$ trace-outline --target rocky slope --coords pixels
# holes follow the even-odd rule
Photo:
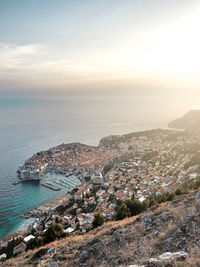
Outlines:
[[[71,236],[65,239],[56,241],[38,249],[26,253],[2,263],[3,267],[24,266],[43,266],[47,267],[52,266],[70,266],[85,266],[90,267],[99,266],[103,267],[112,266],[119,266],[123,267],[128,266],[200,266],[200,213],[196,206],[197,202],[195,198],[196,192],[194,191],[186,195],[177,196],[172,202],[163,203],[135,217],[127,218],[121,221],[113,222],[109,222],[98,228],[93,230],[88,233],[83,235]],[[55,248],[57,252],[50,256],[45,252],[50,248]]]

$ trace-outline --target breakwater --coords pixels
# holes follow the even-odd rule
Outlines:
[[[41,185],[54,191],[58,191],[62,189],[57,187],[56,187],[51,184],[47,183],[42,183]]]

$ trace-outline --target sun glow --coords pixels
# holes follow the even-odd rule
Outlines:
[[[106,65],[105,71],[109,69],[115,72],[122,73],[127,76],[140,77],[148,76],[160,78],[167,77],[172,79],[179,78],[190,80],[194,79],[194,82],[200,79],[200,36],[198,33],[200,26],[200,7],[187,16],[182,18],[175,22],[173,21],[168,25],[162,25],[159,27],[155,27],[153,30],[141,32],[137,37],[131,38],[131,31],[129,31],[127,38],[127,42],[125,41],[120,44],[111,51],[107,52],[105,57],[101,57],[101,63],[100,68]],[[183,76],[187,73],[187,77]]]
[[[176,13],[172,15],[163,9],[162,10],[166,16],[164,20],[158,15],[155,19],[153,15],[160,9],[149,12],[149,18],[150,24],[146,23],[145,20],[138,22],[136,18],[132,17],[126,23],[126,28],[122,22],[114,21],[108,35],[104,24],[100,30],[105,30],[105,35],[103,41],[96,30],[94,34],[94,43],[91,42],[84,46],[85,39],[81,36],[78,40],[79,45],[76,47],[77,40],[72,41],[75,46],[70,43],[66,46],[58,44],[43,43],[39,44],[35,43],[27,45],[0,44],[0,78],[5,85],[7,81],[12,82],[11,86],[17,82],[32,84],[36,87],[42,86],[66,88],[74,85],[78,88],[84,84],[97,83],[100,81],[112,81],[112,83],[118,85],[120,80],[131,87],[135,82],[140,83],[147,81],[153,85],[157,85],[171,87],[179,87],[198,88],[200,84],[200,37],[199,33],[200,23],[200,4],[196,5],[191,5],[189,9]],[[86,34],[89,39],[93,41],[92,36]],[[12,78],[9,72],[12,71]]]

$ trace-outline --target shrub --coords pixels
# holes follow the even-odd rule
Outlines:
[[[58,224],[57,223],[53,223],[47,230],[44,234],[44,240],[43,238],[44,243],[48,243],[53,241],[57,238],[58,238],[62,237],[63,233],[62,227]]]
[[[166,193],[166,201],[172,201],[175,196],[175,192],[171,192],[173,193]]]
[[[36,260],[40,258],[45,255],[48,250],[49,249],[44,248],[46,249],[41,249],[35,253],[31,260]]]
[[[142,211],[143,211],[147,210],[150,206],[150,202],[149,199],[145,199],[141,204]]]
[[[36,238],[29,240],[29,242],[27,244],[27,249],[33,249],[38,247],[42,244],[41,243],[37,238]]]
[[[130,209],[130,210],[132,216],[139,214],[142,210],[142,205],[140,201],[141,200],[135,199],[133,199],[132,202]]]
[[[130,217],[131,215],[131,213],[129,209],[125,203],[123,203],[118,209],[116,214],[115,216],[117,220],[121,220],[127,217]]]
[[[97,227],[103,225],[105,221],[105,217],[99,212],[97,212],[94,217],[93,226],[93,227]]]
[[[181,195],[187,193],[187,190],[183,188],[178,188],[175,192],[176,195]]]
[[[150,207],[153,206],[157,205],[158,203],[157,199],[153,196],[151,196],[147,199],[149,200],[149,205]]]

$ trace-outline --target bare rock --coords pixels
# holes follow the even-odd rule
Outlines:
[[[81,252],[81,253],[79,258],[80,262],[84,262],[87,258],[88,256],[88,252],[84,250]]]
[[[195,197],[197,201],[200,199],[200,190],[196,195]]]
[[[157,258],[153,258],[149,259],[148,263],[149,263],[150,266],[166,266],[176,260],[185,260],[188,254],[186,252],[182,251],[179,251],[174,253],[168,252],[167,252],[161,255]]]
[[[197,202],[197,209],[200,210],[200,199],[198,199]]]
[[[49,267],[58,267],[58,264],[55,262],[51,262],[53,263],[50,263]]]

